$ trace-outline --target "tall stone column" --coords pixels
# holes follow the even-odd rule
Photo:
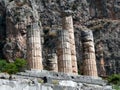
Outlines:
[[[41,51],[42,53],[41,46],[41,42],[40,31],[40,27],[38,26],[38,22],[33,22],[35,23],[31,23],[28,27],[27,25],[27,59],[29,66],[30,69],[37,69],[42,70],[43,69],[42,60],[42,55]]]
[[[69,32],[66,30],[61,30],[60,32],[59,30],[58,39],[57,53],[58,59],[58,70],[59,72],[70,73],[68,74],[72,73],[72,65],[71,56],[70,45],[69,41],[70,42],[69,36]]]
[[[58,62],[57,58],[58,60],[56,53],[50,53],[52,54],[48,54],[47,57],[48,60],[45,62],[45,69],[49,70],[50,71],[58,72]]]
[[[98,76],[96,64],[95,50],[94,47],[93,34],[91,30],[86,30],[81,32],[82,40],[83,54],[83,74],[85,75],[92,76],[96,76],[97,77]]]
[[[69,33],[70,43],[69,41],[70,45],[71,56],[72,66],[72,73],[74,74],[78,74],[77,62],[76,55],[75,43],[74,34],[73,21],[72,15],[67,14],[69,15],[67,15],[66,11],[65,14],[63,17],[63,30],[67,30]]]

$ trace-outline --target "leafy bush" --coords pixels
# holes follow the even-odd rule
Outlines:
[[[16,62],[11,63],[7,63],[6,60],[0,60],[0,72],[7,72],[9,74],[14,74],[21,71],[25,70],[27,62],[26,64],[26,61],[23,59],[18,58],[14,61]]]
[[[120,90],[120,86],[118,85],[113,85],[113,88],[116,90]]]
[[[14,63],[18,69],[19,72],[24,70],[25,69],[27,64],[25,60],[23,59],[17,58]]]
[[[9,74],[14,74],[18,72],[18,70],[17,66],[13,63],[7,63],[4,69],[4,72],[7,72]]]
[[[120,74],[115,74],[108,77],[108,82],[113,84],[117,84],[118,85],[119,84],[120,86]]]
[[[4,72],[3,71],[7,63],[5,60],[0,60],[0,72]]]
[[[116,90],[120,90],[120,74],[115,74],[108,77],[108,82],[113,84],[113,88]]]

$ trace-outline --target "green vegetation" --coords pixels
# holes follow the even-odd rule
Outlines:
[[[27,65],[27,64],[26,60],[18,58],[17,58],[14,63],[16,66],[19,72],[22,71],[24,71]]]
[[[0,62],[0,72],[3,72],[7,63],[5,60],[1,59]]]
[[[25,60],[23,59],[18,58],[14,61],[16,62],[8,63],[7,64],[6,60],[1,60],[0,58],[0,72],[7,72],[9,74],[14,74],[21,71],[24,71],[26,67],[26,63],[27,64]]]
[[[108,77],[108,82],[112,84],[113,84],[113,88],[116,90],[120,90],[120,74],[115,74]]]
[[[113,85],[113,89],[118,90],[120,90],[120,86],[116,85]]]
[[[15,64],[13,63],[7,63],[3,71],[8,73],[9,74],[14,74],[18,72],[18,70]]]

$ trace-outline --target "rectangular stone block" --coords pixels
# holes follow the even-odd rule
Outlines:
[[[69,54],[70,56],[71,53],[70,48],[68,49],[69,48],[65,49],[60,48],[56,50],[59,51],[57,53],[58,55],[65,54]]]
[[[74,40],[74,32],[70,33],[69,34],[70,39]]]
[[[93,41],[86,41],[88,42],[84,42],[82,43],[84,47],[93,47],[94,49],[94,45]]]
[[[71,61],[71,55],[67,54],[68,55],[62,55],[58,57],[58,60],[67,60]]]
[[[70,48],[70,46],[69,42],[65,42],[61,44],[57,47],[59,48],[68,49]]]
[[[71,55],[71,57],[72,61],[76,61],[76,56],[75,55]]]
[[[71,49],[71,55],[76,55],[76,53],[75,46],[72,46]]]

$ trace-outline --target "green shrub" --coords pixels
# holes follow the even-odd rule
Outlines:
[[[113,85],[113,89],[118,90],[120,90],[120,86],[118,85]]]
[[[26,67],[27,63],[24,59],[17,58],[15,61],[16,62],[11,63],[7,63],[6,60],[0,60],[0,72],[7,72],[9,74],[14,74],[21,71],[24,71]]]
[[[26,60],[18,58],[17,58],[14,63],[18,69],[19,73],[20,71],[24,71],[24,69],[25,69],[27,64]]]
[[[120,74],[115,74],[108,77],[108,82],[112,84],[113,84],[113,88],[116,90],[120,90]]]
[[[3,71],[7,63],[5,60],[0,59],[0,72],[4,72]]]
[[[13,63],[7,63],[4,69],[4,71],[8,73],[9,74],[14,74],[18,72],[18,70],[17,66]]]
[[[108,82],[113,84],[120,85],[120,74],[115,74],[108,77]]]

